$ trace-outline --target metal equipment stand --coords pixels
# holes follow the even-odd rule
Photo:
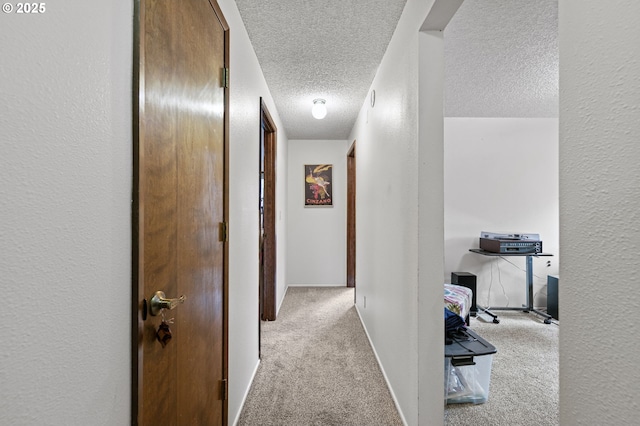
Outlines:
[[[544,312],[538,310],[533,307],[533,257],[553,256],[552,254],[542,253],[497,253],[491,252],[481,249],[470,249],[471,252],[486,256],[502,257],[511,256],[526,256],[526,287],[527,291],[526,298],[526,305],[520,308],[516,307],[497,307],[485,308],[479,305],[477,306],[478,310],[484,312],[492,317],[494,323],[498,324],[499,322],[498,316],[490,310],[510,310],[521,311],[526,313],[533,312],[545,318],[544,321],[545,324],[551,324],[552,316]]]

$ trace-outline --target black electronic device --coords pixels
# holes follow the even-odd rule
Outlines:
[[[557,320],[559,320],[559,309],[558,296],[559,276],[549,275],[547,277],[547,313]]]
[[[512,253],[533,254],[542,253],[542,241],[541,241],[510,239],[500,239],[480,238],[479,248],[483,250],[494,253],[501,253],[505,254]]]

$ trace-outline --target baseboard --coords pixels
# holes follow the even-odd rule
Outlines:
[[[234,426],[236,426],[239,420],[239,418],[241,414],[245,403],[258,370],[258,369],[260,365],[260,359],[258,359],[258,361],[251,376],[248,386],[245,392],[241,401],[240,407],[236,415],[234,420],[231,424]]]
[[[362,318],[359,310],[357,305],[355,305],[358,316],[374,354],[374,355],[382,373],[385,381],[390,392],[393,402],[397,409],[401,419],[403,423],[403,425],[408,426],[408,424],[396,397],[387,375],[382,364],[378,355],[375,347],[371,339],[365,324]]]
[[[347,287],[346,283],[323,283],[305,284],[295,283],[291,283],[287,285],[289,286],[287,287],[343,287]]]
[[[289,288],[289,285],[287,285],[284,290],[284,293],[281,298],[278,299],[276,310],[276,318],[278,317],[279,313],[285,298]]]

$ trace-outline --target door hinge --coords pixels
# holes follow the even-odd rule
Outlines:
[[[225,68],[227,67],[223,68],[223,75],[222,84],[223,88],[228,88],[229,86],[229,68]]]
[[[221,400],[227,400],[228,388],[228,383],[227,379],[224,379],[220,381],[221,387]]]
[[[220,222],[219,225],[219,241],[222,242],[228,242],[228,223],[226,222]]]

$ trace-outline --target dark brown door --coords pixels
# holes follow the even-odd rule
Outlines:
[[[347,243],[347,259],[346,263],[347,279],[347,287],[356,287],[356,141],[354,141],[347,155]]]
[[[226,241],[224,227],[227,215],[226,168],[226,135],[225,114],[227,102],[223,76],[226,65],[227,27],[217,5],[206,0],[140,0],[136,10],[137,24],[137,93],[134,97],[136,103],[134,185],[134,287],[135,322],[133,423],[143,425],[226,425],[227,326]],[[167,298],[187,297],[172,310],[166,309],[154,316],[150,308],[152,296],[162,290]],[[163,348],[156,335],[164,320],[169,329],[171,338]]]
[[[261,99],[260,144],[260,268],[260,320],[272,321],[276,319],[276,248],[276,160],[277,130],[266,106]]]

